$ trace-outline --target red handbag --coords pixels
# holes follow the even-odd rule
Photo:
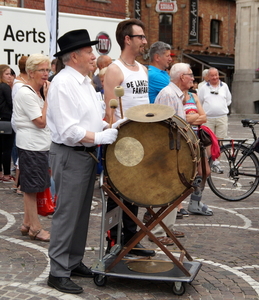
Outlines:
[[[38,214],[42,216],[46,216],[54,213],[54,208],[55,208],[54,204],[52,200],[52,196],[50,190],[50,188],[48,188],[43,192],[41,192],[37,193],[37,204]]]

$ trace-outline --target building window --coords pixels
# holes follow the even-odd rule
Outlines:
[[[170,45],[172,45],[172,15],[166,14],[161,14],[159,17],[159,41],[162,41],[169,44]]]
[[[211,44],[218,45],[219,45],[220,41],[219,42],[220,30],[220,21],[216,20],[211,20],[211,27],[210,40]]]

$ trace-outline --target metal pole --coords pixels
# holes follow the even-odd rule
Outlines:
[[[57,2],[56,18],[56,54],[57,52],[57,41],[58,37],[59,23],[59,0],[56,0]]]

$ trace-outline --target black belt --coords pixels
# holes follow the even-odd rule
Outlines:
[[[97,148],[97,146],[88,147],[82,146],[68,146],[64,144],[60,144],[53,142],[55,144],[60,146],[64,146],[67,147],[72,148],[76,151],[80,151],[89,152],[93,153]]]
[[[79,151],[90,152],[92,153],[93,152],[97,149],[97,146],[88,147],[82,146],[76,146],[74,147],[73,147],[75,151]]]

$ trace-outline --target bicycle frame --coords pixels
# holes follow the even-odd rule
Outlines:
[[[221,157],[219,158],[221,167],[222,173],[212,172],[207,180],[211,189],[216,195],[225,200],[232,201],[239,201],[244,199],[251,195],[256,189],[259,183],[259,161],[257,155],[253,152],[258,152],[258,146],[259,140],[255,132],[254,126],[259,123],[259,121],[255,121],[247,119],[241,121],[244,127],[248,127],[251,129],[253,137],[253,142],[250,144],[247,143],[247,139],[225,139],[219,140]],[[214,164],[210,157],[210,165]]]
[[[237,143],[237,140],[232,139],[228,141],[230,141],[232,146],[231,151],[232,149],[232,153],[230,153],[224,144],[220,148],[225,150],[223,150],[228,160],[230,168],[233,173],[232,176],[243,175],[245,176],[258,178],[259,176],[259,175],[257,175],[240,171],[239,172],[239,168],[247,157],[252,153],[254,152],[254,147],[257,141],[256,139],[248,148],[246,145],[244,145],[246,140],[238,141]],[[242,151],[241,146],[247,147],[246,148],[247,150],[242,156],[237,162],[235,162],[237,155],[237,154],[241,149]],[[233,146],[238,146],[238,148],[237,149]],[[230,166],[232,162],[233,166]]]

